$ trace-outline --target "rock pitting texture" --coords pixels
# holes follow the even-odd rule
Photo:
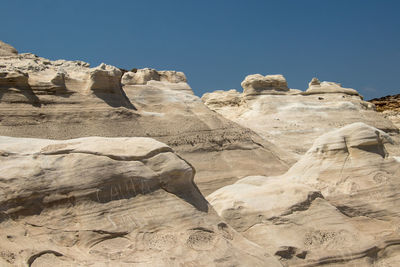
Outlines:
[[[240,236],[219,217],[203,197],[193,182],[194,170],[188,163],[180,158],[166,145],[149,138],[112,138],[90,137],[62,141],[5,137],[0,137],[0,187],[0,266],[131,266],[208,266],[223,263],[231,265],[264,266],[280,266],[277,260],[267,254],[259,247]]]
[[[244,176],[278,174],[284,173],[292,162],[280,158],[280,149],[262,138],[252,131],[226,119],[218,114],[208,109],[198,97],[194,95],[182,72],[142,69],[124,72],[115,67],[104,64],[91,69],[89,64],[81,61],[49,60],[30,54],[18,54],[0,58],[0,135],[8,136],[59,139],[67,139],[88,136],[103,136],[107,137],[130,136],[152,137],[173,147],[175,151],[193,164],[197,170],[196,181],[204,194],[210,193],[221,186],[229,184]]]
[[[400,212],[400,199],[398,193],[400,189],[400,161],[386,152],[384,144],[391,141],[389,136],[376,128],[360,123],[355,123],[324,135],[317,139],[311,149],[285,174],[279,177],[268,177],[258,176],[244,178],[232,185],[221,188],[207,198],[221,216],[232,226],[250,240],[266,248],[268,252],[277,256],[284,263],[297,266],[315,266],[319,265],[338,266],[397,266],[400,258],[400,236],[399,232]]]
[[[382,114],[385,118],[390,119],[399,129],[400,127],[400,94],[396,94],[398,95],[393,95],[387,96],[380,98],[376,98],[368,101],[374,104],[375,104],[377,112],[382,112]]]
[[[209,108],[219,113],[225,117],[245,127],[252,129],[265,139],[285,150],[287,157],[298,158],[302,155],[311,147],[314,140],[319,136],[334,129],[356,122],[363,122],[389,133],[397,144],[400,142],[399,129],[389,120],[384,118],[381,114],[376,112],[373,104],[362,100],[359,94],[353,89],[342,88],[339,84],[328,82],[319,82],[315,77],[310,84],[310,88],[306,91],[292,89],[278,94],[265,90],[262,94],[250,96],[246,94],[246,89],[241,93],[234,90],[213,92],[204,94],[202,100]],[[399,145],[390,145],[387,149],[400,156]]]

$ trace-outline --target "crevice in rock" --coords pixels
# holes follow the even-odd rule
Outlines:
[[[90,230],[93,232],[102,235],[102,236],[97,238],[90,243],[89,248],[91,248],[96,245],[107,240],[113,239],[114,238],[123,237],[128,234],[130,233],[128,232],[112,232],[101,230]]]
[[[288,210],[281,214],[281,216],[286,216],[298,211],[304,211],[308,209],[316,198],[319,198],[324,199],[323,195],[319,192],[310,192],[308,195],[306,200],[302,202],[296,204],[290,207]]]
[[[368,257],[375,261],[378,259],[378,253],[382,251],[391,246],[396,246],[400,245],[400,239],[395,239],[393,240],[387,240],[383,241],[380,245],[373,246],[362,251],[345,254],[331,256],[318,259],[300,266],[303,267],[312,267],[330,264],[344,263],[353,261],[361,258]]]
[[[64,255],[56,251],[52,250],[45,250],[43,251],[42,251],[31,256],[29,258],[27,261],[28,266],[30,267],[36,259],[45,254],[52,254],[58,257],[62,256]]]
[[[78,150],[70,149],[58,150],[54,151],[46,152],[41,151],[40,153],[44,155],[60,155],[77,153],[94,155],[97,156],[104,156],[117,161],[140,161],[148,159],[162,153],[173,152],[172,148],[168,147],[163,147],[151,151],[147,154],[142,156],[119,156],[111,154],[105,154],[98,152],[88,151],[82,150],[76,149]]]

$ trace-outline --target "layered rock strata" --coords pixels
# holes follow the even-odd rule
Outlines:
[[[0,266],[7,266],[162,266],[208,266],[212,265],[281,266],[277,260],[267,254],[258,246],[244,239],[222,220],[204,198],[193,181],[195,171],[191,165],[176,155],[171,148],[164,144],[149,138],[111,138],[91,137],[59,141],[54,140],[0,137]]]
[[[282,75],[268,75],[264,76],[260,74],[255,74],[251,75],[247,75],[245,79],[241,84],[243,88],[243,93],[247,96],[265,94],[281,94],[285,92],[289,91],[286,80]]]
[[[232,226],[250,240],[266,248],[268,252],[275,255],[285,264],[292,266],[395,266],[400,258],[400,240],[399,229],[400,199],[398,193],[400,189],[400,159],[392,156],[385,149],[385,144],[392,141],[389,135],[373,127],[360,123],[355,123],[326,134],[317,139],[311,149],[284,175],[277,177],[254,176],[241,179],[234,184],[222,188],[208,196],[208,200],[222,217]]]
[[[13,54],[0,57],[0,135],[19,137],[28,137],[58,139],[67,139],[88,136],[120,137],[119,136],[133,137],[137,136],[152,137],[167,144],[194,165],[197,170],[196,181],[204,194],[210,193],[221,186],[229,184],[244,176],[260,174],[265,175],[284,173],[293,160],[284,157],[279,148],[264,140],[253,131],[228,120],[207,108],[198,97],[194,95],[182,72],[168,71],[158,71],[151,69],[137,69],[127,72],[112,66],[104,64],[91,69],[89,64],[81,61],[49,60],[30,54]]]
[[[363,122],[389,133],[395,141],[395,145],[386,146],[392,153],[400,155],[400,150],[398,145],[400,141],[399,130],[389,119],[385,119],[381,114],[375,111],[375,105],[363,100],[356,90],[342,87],[338,83],[322,82],[315,78],[310,82],[309,87],[305,92],[296,89],[274,90],[267,88],[249,96],[247,87],[248,75],[243,83],[243,94],[235,90],[213,92],[204,94],[202,100],[209,108],[229,119],[245,127],[252,129],[265,139],[277,145],[285,151],[288,156],[297,159],[311,147],[314,140],[322,134],[355,122]],[[275,80],[270,84],[284,84],[282,76],[267,76],[269,80]],[[264,82],[265,78],[253,75],[251,81],[256,84]],[[258,82],[254,81],[258,77]]]

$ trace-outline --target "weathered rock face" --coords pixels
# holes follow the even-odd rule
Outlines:
[[[0,179],[1,183],[0,200],[0,262],[1,266],[89,266],[129,266],[183,266],[191,265],[202,266],[217,265],[221,262],[231,265],[258,266],[281,266],[276,260],[268,255],[259,247],[243,238],[222,221],[203,197],[193,182],[194,170],[189,164],[174,154],[171,148],[150,138],[109,138],[91,137],[60,141],[53,140],[0,137]]]
[[[154,69],[145,68],[143,69],[138,69],[134,71],[126,72],[121,82],[125,85],[144,85],[151,81],[158,81],[172,83],[187,83],[186,75],[182,72],[170,71],[158,71]]]
[[[88,107],[95,105],[101,106],[103,102],[112,107],[125,107],[132,110],[132,105],[124,95],[120,82],[122,73],[119,69],[109,65],[103,64],[95,68],[90,68],[88,63],[77,61],[68,61],[62,60],[52,61],[29,54],[19,54],[18,56],[1,57],[0,76],[1,102],[3,106],[10,104],[25,104],[29,106],[49,106],[62,108],[65,105],[86,105]]]
[[[17,50],[15,48],[8,44],[3,42],[0,39],[0,57],[7,56],[13,56],[18,54]]]
[[[395,95],[387,96],[380,98],[376,98],[368,101],[375,105],[378,112],[382,112],[381,114],[386,118],[390,120],[399,128],[400,128],[400,94]]]
[[[400,166],[395,158],[389,157],[384,145],[393,142],[389,135],[375,128],[362,123],[354,123],[326,134],[316,139],[313,145],[307,153],[294,165],[290,169],[287,174],[297,181],[308,184],[321,191],[325,196],[345,194],[353,194],[358,191],[367,190],[376,186],[381,183],[385,184],[396,179],[395,175],[397,171],[400,175]]]
[[[268,75],[264,76],[260,74],[255,74],[251,75],[247,75],[245,79],[241,84],[244,90],[243,93],[247,96],[251,95],[270,94],[279,94],[289,91],[286,80],[282,75]]]
[[[356,122],[363,122],[389,133],[397,144],[400,140],[398,128],[390,121],[375,111],[375,106],[371,103],[363,101],[355,90],[343,88],[335,83],[323,82],[313,79],[308,90],[304,92],[292,89],[281,94],[268,94],[265,90],[263,95],[254,95],[250,98],[243,90],[243,94],[235,91],[219,91],[204,94],[202,100],[209,108],[219,113],[225,117],[245,127],[252,129],[265,139],[277,145],[287,152],[288,157],[298,158],[302,155],[311,147],[314,140],[319,136],[334,129]],[[388,144],[387,148],[394,154],[400,155],[399,146]]]
[[[143,69],[128,71],[104,64],[92,69],[86,62],[60,60],[52,61],[29,54],[21,54],[0,43],[0,49],[8,51],[0,57],[0,265],[57,266],[132,266],[208,266],[212,265],[275,266],[315,266],[320,265],[397,266],[400,259],[399,213],[400,163],[399,129],[375,110],[375,105],[364,101],[354,89],[344,88],[339,84],[312,79],[306,92],[290,88],[282,75],[249,75],[242,84],[244,93],[233,90],[205,94],[202,100],[195,96],[182,72]],[[218,214],[202,195],[207,195]]]
[[[398,229],[400,218],[400,199],[397,193],[400,189],[400,161],[386,153],[384,143],[391,141],[388,135],[377,129],[361,123],[355,123],[326,134],[317,139],[311,149],[285,174],[279,177],[269,177],[257,176],[244,178],[234,184],[222,188],[208,196],[208,200],[222,217],[232,226],[250,240],[266,248],[268,252],[275,255],[288,265],[313,266],[337,263],[347,266],[395,266],[400,258],[400,237]]]
[[[132,137],[137,136],[152,137],[169,145],[187,160],[193,163],[197,171],[196,181],[203,193],[207,194],[224,185],[232,183],[243,176],[281,174],[287,170],[289,164],[280,158],[280,149],[259,137],[256,133],[224,118],[208,109],[198,97],[194,95],[182,72],[145,69],[123,73],[117,68],[104,64],[92,69],[86,62],[60,60],[52,61],[30,54],[21,54],[0,58],[0,135],[19,137],[30,137],[56,139],[66,139],[90,136],[118,137],[123,136]]]
[[[220,187],[233,182],[249,173],[253,174],[272,173],[282,173],[287,168],[286,161],[280,158],[281,153],[280,149],[259,137],[255,133],[236,124],[209,110],[198,97],[193,95],[192,91],[184,88],[184,83],[170,83],[158,81],[150,81],[145,85],[125,85],[124,90],[127,96],[132,102],[140,113],[140,117],[137,118],[138,126],[131,132],[144,136],[153,136],[159,140],[168,144],[175,148],[181,156],[193,164],[197,172],[195,180],[202,192],[206,195]]]
[[[122,71],[117,68],[103,63],[99,66],[89,71],[89,79],[88,83],[87,92],[92,92],[117,93],[117,94],[121,92],[121,83]]]
[[[17,88],[20,89],[25,89],[29,87],[28,80],[28,74],[21,71],[16,70],[14,71],[4,71],[0,72],[0,87],[4,88],[11,87]]]

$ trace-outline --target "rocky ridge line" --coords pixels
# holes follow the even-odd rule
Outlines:
[[[396,94],[398,95],[390,95],[383,97],[369,100],[369,102],[373,103],[376,107],[377,112],[382,112],[382,113],[384,117],[390,119],[400,130],[400,94]]]

